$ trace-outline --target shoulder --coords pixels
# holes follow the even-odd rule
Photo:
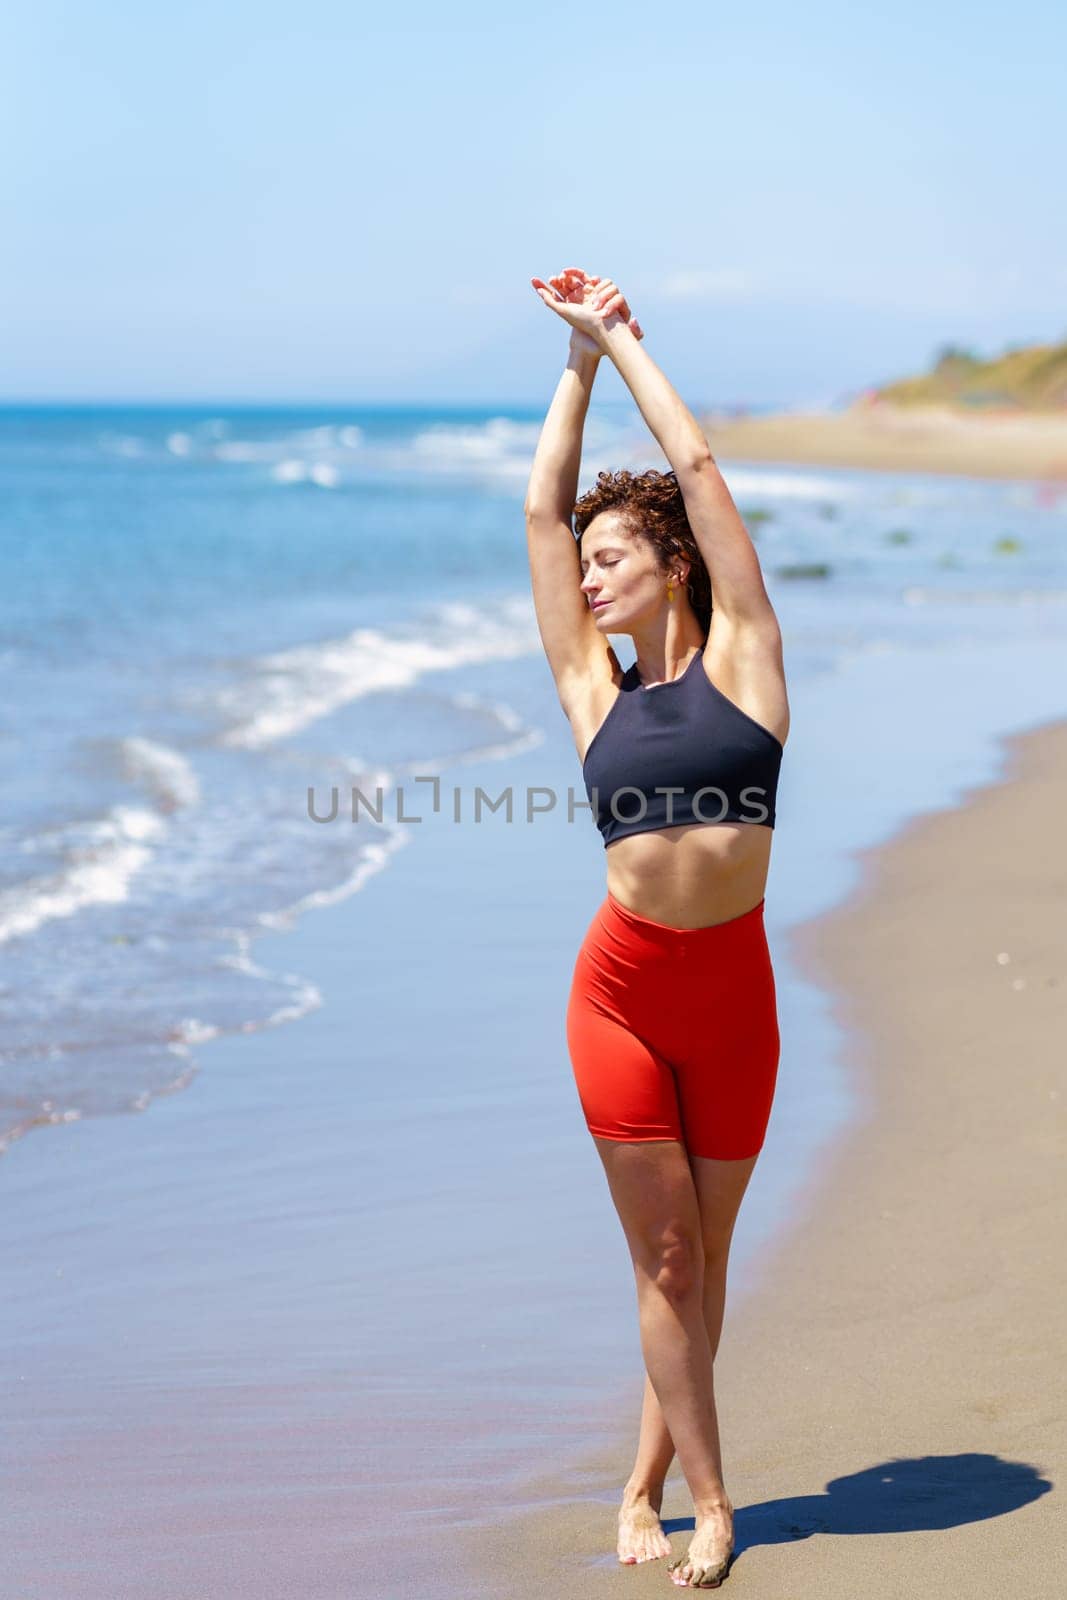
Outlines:
[[[790,716],[781,631],[774,613],[738,622],[714,612],[703,654],[704,668],[709,679],[716,688],[749,716],[769,730],[784,745],[789,732]]]

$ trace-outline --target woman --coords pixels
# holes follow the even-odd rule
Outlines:
[[[717,1587],[733,1556],[733,1509],[724,1486],[712,1369],[723,1318],[728,1251],[740,1203],[764,1140],[780,1058],[775,989],[763,920],[777,780],[789,719],[780,630],[750,538],[692,414],[641,345],[642,331],[615,283],[570,267],[552,280],[531,279],[542,302],[571,326],[570,355],[540,435],[524,508],[533,592],[541,639],[580,755],[593,814],[606,846],[607,896],[594,917],[577,957],[567,1012],[567,1037],[580,1101],[628,1241],[635,1274],[646,1379],[638,1449],[617,1521],[619,1560],[635,1563],[671,1553],[659,1519],[665,1476],[676,1452],[694,1501],[695,1531],[686,1554],[668,1569],[678,1586]],[[576,503],[583,425],[599,360],[613,360],[673,470],[606,474]],[[612,633],[632,636],[637,661],[624,673],[607,639]]]

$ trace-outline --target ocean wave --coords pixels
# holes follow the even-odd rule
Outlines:
[[[438,423],[415,433],[403,451],[411,466],[440,473],[468,473],[473,466],[481,477],[487,475],[509,480],[528,473],[541,428],[541,423],[521,422],[499,415],[479,424]]]
[[[118,763],[122,776],[147,790],[161,812],[168,812],[197,804],[201,796],[200,782],[189,760],[171,747],[141,736],[128,736],[117,741]]]
[[[747,467],[739,468],[723,462],[720,469],[733,495],[746,497],[761,496],[765,498],[833,503],[854,498],[859,491],[858,486],[847,481],[801,473],[795,474],[781,471]]]
[[[318,888],[276,912],[261,913],[256,921],[265,929],[287,929],[305,912],[337,904],[357,893],[368,879],[384,869],[395,852],[410,842],[410,833],[403,831],[399,826],[387,833],[385,837],[364,847],[362,858],[349,876],[336,885]]]
[[[543,420],[518,419],[502,413],[479,421],[413,421],[409,431],[376,432],[353,422],[338,421],[306,428],[283,425],[260,436],[233,436],[223,420],[173,427],[155,438],[108,432],[97,436],[98,446],[107,453],[164,461],[262,467],[275,482],[334,488],[352,468],[400,481],[440,478],[517,489],[528,477]],[[594,407],[586,417],[584,440],[587,463],[582,487],[592,483],[601,464],[640,470],[658,456],[656,443],[644,428],[635,425],[634,411],[620,418],[598,413]]]
[[[271,470],[271,476],[276,482],[287,484],[310,482],[320,487],[335,488],[340,480],[340,473],[337,467],[328,462],[310,462],[293,458],[277,463]]]
[[[439,607],[430,623],[415,634],[390,634],[374,628],[358,628],[348,635],[259,657],[246,664],[244,681],[216,695],[217,709],[230,726],[219,738],[219,744],[251,750],[262,748],[296,733],[360,697],[386,690],[410,687],[425,675],[480,661],[512,659],[536,652],[540,645],[531,603],[524,597],[496,604],[491,611],[461,601]]]
[[[246,440],[228,440],[216,444],[212,450],[213,458],[225,463],[246,464],[274,459],[277,452],[275,447]]]
[[[46,845],[64,850],[68,861],[57,872],[22,882],[0,892],[0,943],[33,932],[46,922],[70,917],[87,906],[118,903],[128,897],[131,880],[153,857],[152,843],[158,840],[166,826],[157,814],[141,808],[118,805],[103,818],[67,824],[47,830],[23,842],[23,850],[29,853]]]

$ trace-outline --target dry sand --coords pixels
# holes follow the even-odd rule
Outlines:
[[[788,1600],[887,1600],[993,1594],[1025,1600],[1061,1600],[1067,1530],[1058,1470],[1065,1443],[1064,1059],[1067,1028],[1067,723],[1006,739],[1006,777],[969,795],[961,808],[914,819],[890,844],[864,854],[863,884],[847,904],[795,931],[793,955],[807,975],[830,989],[848,1038],[846,1063],[863,1110],[825,1158],[783,1236],[764,1254],[754,1291],[728,1316],[716,1372],[728,1488],[735,1505],[738,1557],[721,1592]],[[472,1538],[472,1591],[552,1598],[675,1593],[661,1561],[625,1568],[614,1559],[614,1506],[632,1461],[637,1410],[580,1470],[532,1487],[551,1506]],[[692,1506],[676,1463],[668,1482],[663,1512],[676,1554],[688,1542]]]
[[[856,468],[958,474],[980,477],[1042,479],[1067,488],[1067,415],[1005,414],[981,416],[957,413],[945,408],[900,408],[883,403],[858,405],[841,413],[802,413],[736,418],[705,416],[700,420],[715,456],[723,461],[746,460]]]

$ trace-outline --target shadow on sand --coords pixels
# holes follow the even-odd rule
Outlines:
[[[853,1535],[943,1529],[1007,1514],[1051,1491],[1053,1484],[1034,1467],[978,1452],[955,1455],[896,1459],[829,1481],[823,1494],[791,1497],[735,1508],[735,1559],[748,1549],[806,1538],[814,1534]],[[693,1517],[666,1519],[663,1524],[666,1534],[694,1529]]]

